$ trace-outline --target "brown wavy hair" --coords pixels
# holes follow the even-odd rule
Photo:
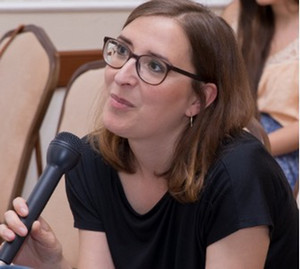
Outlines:
[[[123,27],[128,25],[137,18],[145,16],[161,16],[174,19],[183,29],[190,43],[191,49],[191,59],[197,74],[203,78],[203,82],[192,81],[194,91],[198,94],[200,101],[205,105],[205,96],[201,90],[205,82],[213,83],[217,86],[218,94],[214,102],[208,107],[202,106],[203,108],[194,120],[192,129],[188,124],[176,144],[173,158],[169,167],[166,171],[156,175],[165,178],[168,183],[169,193],[177,200],[183,202],[193,202],[197,200],[203,186],[205,176],[209,168],[218,156],[218,149],[225,137],[233,137],[240,134],[245,126],[247,126],[254,114],[254,104],[247,80],[247,74],[232,30],[223,19],[217,16],[202,5],[188,0],[152,0],[141,5],[132,11]],[[100,114],[97,128],[91,135],[91,140],[96,148],[100,151],[105,160],[117,170],[135,174],[135,158],[130,148],[126,138],[119,137],[102,126]]]

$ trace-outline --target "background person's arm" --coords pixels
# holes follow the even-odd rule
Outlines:
[[[269,137],[270,142],[271,146],[271,151],[273,156],[276,156],[288,153],[297,150],[299,147],[299,123],[298,121],[294,123],[289,125],[288,125],[273,132],[268,135]]]

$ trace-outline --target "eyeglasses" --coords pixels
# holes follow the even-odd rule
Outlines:
[[[148,84],[153,85],[159,85],[164,81],[168,74],[170,70],[172,70],[181,74],[189,77],[193,79],[201,81],[200,76],[193,74],[171,65],[166,62],[160,58],[155,56],[149,55],[136,55],[129,49],[127,45],[120,41],[109,37],[105,37],[104,40],[103,53],[103,57],[106,63],[111,67],[117,69],[121,69],[126,63],[129,59],[134,58],[136,61],[136,70],[138,75],[140,79]]]

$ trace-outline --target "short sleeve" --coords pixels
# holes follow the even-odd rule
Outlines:
[[[88,144],[85,144],[80,162],[76,167],[66,174],[66,189],[67,195],[74,219],[74,226],[80,229],[96,231],[104,231],[103,225],[101,219],[101,215],[99,207],[97,203],[97,193],[94,191],[98,189],[97,182],[97,170],[97,158],[95,154]]]
[[[206,192],[206,197],[207,205],[204,222],[205,224],[206,244],[209,245],[241,229],[246,228],[263,225],[269,226],[272,232],[273,224],[274,197],[280,197],[279,193],[274,193],[275,188],[273,184],[284,184],[284,179],[281,171],[276,162],[262,146],[256,142],[253,144],[247,144],[227,152],[214,168],[208,179],[208,184]]]

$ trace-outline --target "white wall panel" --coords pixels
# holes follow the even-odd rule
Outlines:
[[[51,39],[54,43],[58,50],[70,50],[93,49],[101,47],[102,37],[105,35],[116,36],[119,32],[130,11],[139,3],[144,2],[137,0],[112,0],[108,1],[60,0],[45,1],[41,0],[24,1],[8,0],[10,1],[0,0],[0,37],[8,30],[13,29],[20,24],[35,24],[43,27]],[[209,6],[218,13],[229,0],[199,0],[199,2]]]
[[[146,1],[138,0],[112,0],[108,1],[104,0],[95,0],[91,1],[77,0],[54,0],[50,1],[40,0],[35,0],[29,1],[23,0],[0,0],[0,11],[5,12],[18,11],[22,12],[43,11],[70,11],[79,10],[83,11],[92,10],[116,10],[114,9],[123,10],[131,9]],[[196,2],[202,3],[208,6],[215,7],[223,7],[231,1],[229,0],[199,0]]]

